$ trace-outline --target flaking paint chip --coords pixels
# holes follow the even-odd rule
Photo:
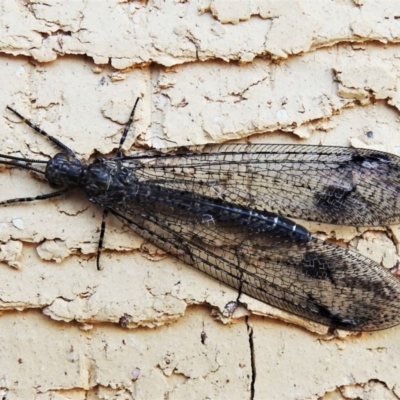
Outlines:
[[[7,263],[10,266],[16,269],[21,269],[21,264],[17,261],[20,257],[22,252],[23,244],[19,241],[11,240],[6,243],[0,246],[0,261]]]
[[[40,257],[44,260],[49,261],[47,260],[52,260],[59,263],[64,259],[70,255],[70,251],[63,241],[59,240],[47,240],[37,247],[37,252]]]
[[[12,218],[12,223],[17,229],[21,230],[25,229],[25,225],[22,219],[20,218],[14,218],[13,220]]]

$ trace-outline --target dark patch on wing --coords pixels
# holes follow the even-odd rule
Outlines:
[[[345,329],[352,330],[360,322],[357,320],[347,318],[344,318],[336,314],[333,314],[326,306],[319,304],[315,304],[318,310],[318,314],[330,321],[330,327],[334,329]]]
[[[329,306],[319,303],[316,298],[312,295],[308,293],[308,298],[312,303],[316,313],[328,321],[329,321],[328,326],[329,325],[331,329],[335,329],[354,330],[360,323],[364,322],[362,317],[357,319],[353,318],[349,315],[347,318],[343,316],[339,315],[339,313],[330,311]]]
[[[333,277],[330,263],[322,255],[312,251],[308,251],[310,252],[305,253],[300,265],[303,273],[307,277],[319,280],[329,280],[333,284],[335,284],[335,280]]]
[[[315,201],[315,205],[319,208],[323,208],[323,209],[327,208],[331,209],[333,206],[335,209],[346,208],[346,201],[350,195],[356,191],[356,186],[354,185],[351,190],[347,190],[343,188],[340,188],[332,186],[326,186],[323,191],[315,194],[314,197]]]
[[[375,162],[382,163],[389,163],[390,159],[388,155],[380,153],[369,153],[368,155],[354,154],[352,158],[352,161],[357,164],[363,165],[364,167],[366,163],[377,163]]]

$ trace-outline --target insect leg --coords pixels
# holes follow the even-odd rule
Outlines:
[[[109,211],[106,209],[103,210],[103,211],[101,227],[100,231],[100,235],[98,244],[98,248],[97,252],[96,261],[97,270],[101,270],[100,261],[101,252],[103,245],[104,235],[105,233],[106,219],[108,215]]]
[[[121,157],[122,155],[122,147],[126,139],[127,135],[128,132],[133,122],[134,115],[135,113],[136,107],[140,98],[138,97],[131,112],[129,119],[126,125],[125,126],[123,133],[120,140],[119,146],[117,152],[117,157]]]
[[[27,197],[11,199],[3,201],[0,202],[0,206],[3,205],[11,204],[15,203],[32,202],[32,201],[48,199],[57,197],[62,195],[71,190],[71,188],[67,188],[69,189],[65,189],[58,191],[54,192],[36,196],[32,197]]]
[[[38,133],[45,137],[53,143],[58,147],[74,157],[76,157],[74,151],[64,144],[61,141],[42,130],[42,129],[24,117],[19,113],[15,110],[9,106],[5,107],[16,115],[26,124]]]
[[[103,210],[102,221],[100,231],[100,235],[98,245],[98,249],[96,259],[97,270],[101,270],[100,261],[101,252],[103,245],[105,230],[106,224],[106,220],[109,211],[106,209]],[[135,113],[136,107],[140,99],[139,96],[136,100],[128,121],[125,127],[122,135],[120,141],[116,156],[121,158],[122,154],[122,147],[126,139],[129,130],[133,122],[134,115]]]
[[[244,271],[246,267],[242,267],[239,265],[243,262],[241,261],[240,260],[240,252],[239,247],[240,249],[241,244],[240,244],[238,249],[235,251],[238,264],[237,264],[236,268],[239,274],[237,278],[238,280],[238,285],[236,288],[238,293],[235,301],[231,301],[226,304],[222,313],[225,316],[232,317],[235,311],[242,302],[240,300],[241,297],[244,292],[243,290],[244,282],[245,282],[244,275]]]

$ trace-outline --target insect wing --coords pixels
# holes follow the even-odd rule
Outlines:
[[[124,164],[135,168],[137,177],[141,181],[154,182],[163,187],[189,191],[258,210],[264,210],[294,218],[344,225],[371,226],[400,223],[400,158],[394,155],[372,150],[335,147],[284,145],[229,144],[209,147],[201,153],[128,157],[124,159]]]
[[[400,323],[398,300],[400,293],[400,283],[387,271],[373,261],[347,249],[310,237],[300,236],[288,231],[273,229],[260,230],[235,218],[238,211],[228,209],[231,217],[223,219],[209,207],[204,214],[194,207],[192,211],[182,209],[182,192],[164,191],[162,199],[133,197],[125,199],[123,206],[110,206],[111,211],[128,224],[139,235],[188,264],[242,292],[276,307],[331,327],[360,331],[384,329]],[[187,197],[193,196],[192,203],[197,204],[199,198],[188,193]],[[97,201],[107,208],[106,199],[102,198]]]

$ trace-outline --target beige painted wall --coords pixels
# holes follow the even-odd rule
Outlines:
[[[123,125],[137,96],[143,97],[125,150],[220,143],[234,139],[263,143],[298,143],[366,147],[400,154],[399,106],[400,42],[400,3],[396,0],[279,1],[171,0],[138,1],[94,0],[64,2],[53,0],[42,1],[0,0],[0,134],[1,152],[39,158],[54,154],[54,148],[4,109],[10,104],[87,159],[95,153],[108,154],[117,147]],[[339,332],[339,338],[327,337],[325,328],[280,311],[242,295],[243,305],[230,318],[221,314],[227,304],[237,298],[237,292],[161,253],[111,218],[108,222],[102,272],[97,272],[94,260],[102,211],[77,194],[55,200],[1,208],[0,229],[1,251],[0,284],[0,399],[258,399],[397,399],[399,395],[400,328],[350,336]],[[352,246],[390,269],[398,259],[399,226],[370,230],[307,223],[308,229]],[[3,169],[0,179],[0,200],[48,192],[47,186],[27,172]],[[124,316],[129,327],[120,326]]]

